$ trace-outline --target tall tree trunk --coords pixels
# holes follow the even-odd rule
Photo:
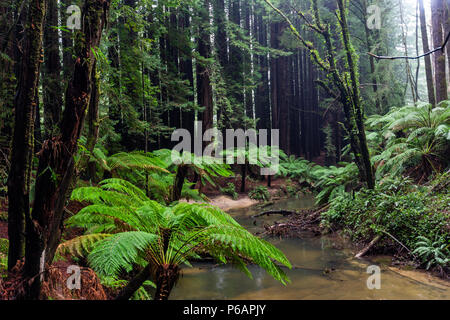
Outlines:
[[[357,130],[357,135],[359,142],[360,155],[362,162],[364,175],[363,176],[369,189],[374,189],[375,183],[374,174],[370,159],[370,156],[367,144],[364,126],[364,116],[363,107],[361,103],[359,91],[359,83],[357,75],[356,64],[354,60],[352,44],[351,45],[347,21],[346,11],[347,9],[344,0],[337,0],[339,15],[339,21],[342,31],[342,41],[345,49],[351,82],[351,97],[347,97],[347,101],[352,101],[352,106],[355,113],[355,118]],[[358,157],[357,153],[354,157]]]
[[[444,37],[446,37],[450,32],[450,0],[445,0],[444,4],[445,8],[444,17]],[[446,46],[446,53],[448,64],[448,68],[450,74],[450,41],[449,41]],[[450,75],[448,75],[448,80],[450,83]]]
[[[48,0],[48,8],[46,14],[46,22],[45,22],[43,43],[44,51],[44,63],[42,73],[42,80],[44,100],[44,128],[45,130],[44,139],[48,139],[53,136],[60,120],[63,102],[62,95],[61,63],[60,58],[58,27],[58,0]]]
[[[39,72],[42,56],[42,41],[46,2],[45,0],[31,1],[28,9],[27,20],[24,32],[24,43],[17,90],[14,103],[15,109],[15,122],[12,145],[11,160],[11,166],[8,178],[8,197],[9,201],[8,212],[8,233],[10,243],[8,257],[8,269],[11,270],[24,255],[25,245],[25,222],[30,214],[30,206],[29,201],[30,195],[31,163],[34,145],[33,127],[36,110],[36,96]]]
[[[446,75],[445,64],[445,50],[439,50],[434,53],[433,59],[434,57],[435,82],[436,92],[436,104],[442,101],[448,99]],[[444,14],[444,0],[431,0],[432,24],[432,33],[433,43],[434,47],[438,47],[442,45],[444,40],[443,32],[444,26],[443,22]]]
[[[97,182],[96,171],[96,161],[90,161],[90,158],[93,152],[98,140],[100,123],[99,114],[99,108],[100,80],[99,75],[97,71],[97,64],[98,63],[94,62],[91,78],[92,82],[90,99],[88,109],[88,120],[87,118],[88,129],[86,145],[86,148],[88,152],[86,161],[82,162],[81,168],[84,168],[86,163],[88,170],[88,174],[89,178],[93,183]]]
[[[78,142],[89,102],[92,85],[91,77],[95,59],[93,50],[99,46],[101,36],[108,12],[110,2],[106,0],[85,0],[82,12],[82,31],[77,31],[75,49],[76,57],[73,76],[66,91],[66,102],[61,124],[61,134],[45,141],[39,156],[39,163],[35,188],[35,200],[31,216],[26,217],[26,241],[24,275],[25,279],[29,279],[26,285],[26,299],[39,299],[41,280],[38,275],[42,273],[47,265],[51,264],[57,247],[60,241],[63,224],[63,209],[69,196],[68,191],[74,172],[74,156],[78,147]]]
[[[409,83],[413,100],[414,104],[417,102],[417,95],[415,91],[415,86],[411,68],[410,64],[408,59],[405,59],[406,76],[406,87],[407,87]],[[399,0],[400,16],[401,25],[402,33],[402,39],[405,55],[406,56],[408,56],[407,35],[407,32],[406,25],[404,21],[403,4],[403,0]]]
[[[188,81],[190,89],[194,87],[193,64],[191,52],[181,57],[180,68],[180,72],[183,79]],[[186,129],[193,135],[194,131],[195,111],[190,108],[190,109],[183,111],[181,117],[182,122],[181,125],[182,128]],[[184,35],[186,41],[190,41],[191,37],[191,26],[189,13],[185,13],[180,16],[179,22],[181,27],[185,34]],[[187,100],[192,103],[194,102],[194,92],[192,91],[188,94]],[[193,148],[193,145],[190,146]],[[226,47],[225,50],[226,53]]]
[[[188,171],[188,167],[182,164],[178,166],[177,171],[172,188],[170,203],[171,202],[177,201],[181,199],[182,191],[185,179],[187,175]]]
[[[209,31],[209,0],[204,0],[204,4],[202,10],[203,23],[208,25],[199,25],[198,46],[198,52],[201,58],[197,63],[197,93],[198,105],[204,108],[204,110],[201,116],[203,131],[213,127],[213,102],[212,89],[210,77],[210,69],[209,62],[205,59],[209,59],[211,54],[211,48]]]
[[[431,59],[430,55],[424,56],[427,86],[428,96],[428,100],[430,104],[434,106],[436,103],[434,86]],[[430,51],[430,48],[428,38],[426,20],[425,11],[424,7],[423,0],[419,0],[420,24],[421,29],[422,43],[424,52]]]

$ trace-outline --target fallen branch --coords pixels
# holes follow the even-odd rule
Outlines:
[[[278,210],[270,210],[272,211],[268,211],[260,213],[256,215],[253,215],[252,218],[254,218],[266,215],[270,215],[279,214],[285,216],[292,215],[290,214],[294,214],[298,213],[294,211]]]
[[[277,223],[277,224],[270,226],[266,227],[265,226],[266,230],[271,230],[278,227],[291,227],[296,228],[297,226],[297,225],[290,223]]]
[[[398,243],[404,248],[415,258],[418,258],[412,253],[413,252],[402,243],[392,235],[386,231],[382,230],[381,231],[390,237],[395,241]]]
[[[382,235],[377,235],[368,245],[355,255],[355,258],[359,258],[363,256],[379,241],[382,237]]]

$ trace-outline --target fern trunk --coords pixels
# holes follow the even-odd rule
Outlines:
[[[175,178],[173,188],[172,186],[171,202],[180,200],[185,179],[187,175],[188,169],[188,167],[184,165],[180,165],[177,170],[177,172]]]
[[[149,264],[140,272],[132,279],[129,282],[127,286],[122,289],[115,299],[116,300],[129,300],[133,295],[143,284],[151,275],[151,265]]]
[[[170,294],[179,277],[180,271],[179,267],[177,265],[165,264],[166,265],[159,266],[156,275],[156,284],[157,286],[155,295],[154,300],[168,300]]]

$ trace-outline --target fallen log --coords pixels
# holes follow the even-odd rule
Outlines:
[[[266,215],[270,215],[279,214],[285,216],[292,215],[290,214],[295,214],[298,212],[294,211],[278,210],[270,210],[272,211],[268,211],[257,214],[252,216],[252,218],[254,218]]]
[[[368,245],[355,255],[355,258],[359,258],[363,256],[379,241],[382,237],[382,235],[377,235]]]

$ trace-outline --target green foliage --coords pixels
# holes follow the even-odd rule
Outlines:
[[[280,176],[288,177],[299,181],[299,183],[305,183],[309,185],[314,185],[314,178],[310,174],[311,171],[315,164],[304,159],[300,157],[282,155],[280,158],[279,173]]]
[[[9,213],[0,211],[0,221],[5,221],[5,223],[8,219],[8,214]]]
[[[92,249],[95,243],[103,239],[112,236],[109,234],[102,234],[92,233],[94,234],[89,234],[77,237],[77,238],[63,242],[58,246],[56,254],[60,256],[63,255],[70,255],[73,257],[83,257],[87,255]]]
[[[236,188],[234,183],[230,182],[231,183],[228,183],[226,187],[222,188],[220,188],[221,193],[222,193],[226,194],[230,196],[235,200],[237,200],[239,195],[238,194],[236,191]]]
[[[418,181],[422,181],[435,172],[439,172],[448,166],[449,160],[447,155],[450,151],[450,108],[446,107],[450,101],[443,101],[435,109],[428,104],[423,104],[416,106],[407,106],[393,109],[383,116],[376,115],[369,118],[366,123],[375,132],[370,133],[372,144],[372,152],[375,154],[372,159],[377,164],[377,178],[380,179],[387,174],[394,176],[405,173],[411,175]]]
[[[313,163],[301,158],[296,158],[293,156],[288,157],[283,157],[280,163],[280,173],[281,175],[295,179],[301,184],[305,184],[319,193],[316,198],[316,204],[323,204],[344,193],[357,187],[359,179],[358,176],[358,169],[354,163],[341,162],[339,167],[334,166],[324,167]]]
[[[156,286],[152,281],[148,280],[146,280],[141,287],[139,287],[137,291],[132,296],[131,300],[152,300],[152,298],[148,291],[151,288],[155,288]],[[128,284],[128,280],[117,279],[110,277],[105,277],[101,279],[101,281],[102,285],[109,288],[116,290],[119,290]]]
[[[194,154],[187,152],[180,153],[174,150],[162,149],[155,152],[155,154],[165,159],[165,163],[168,164],[169,168],[172,172],[176,172],[177,167],[182,165],[187,166],[193,171],[199,175],[202,184],[209,183],[214,186],[215,186],[214,178],[221,177],[229,177],[233,174],[228,164],[218,162],[216,158],[205,156],[199,157]]]
[[[418,236],[419,241],[415,243],[416,248],[412,253],[418,254],[424,264],[425,262],[427,271],[431,266],[438,265],[442,267],[446,267],[450,262],[450,240],[445,241],[444,237],[437,237],[436,235],[435,242],[423,236]]]
[[[327,167],[315,166],[310,173],[312,177],[314,177],[316,181],[315,187],[320,191],[316,198],[316,204],[324,204],[343,194],[347,191],[355,189],[358,185],[359,178],[358,173],[358,169],[354,163],[340,163],[341,167],[337,167],[333,166]]]
[[[0,238],[0,277],[6,277],[7,275],[7,259],[8,253],[9,243],[8,239]]]
[[[209,253],[219,261],[225,263],[229,261],[234,263],[249,276],[251,276],[244,261],[251,261],[259,265],[275,278],[283,283],[289,280],[275,261],[290,267],[290,263],[282,253],[271,244],[252,235],[227,214],[215,207],[205,204],[197,204],[179,203],[168,207],[151,200],[137,187],[126,181],[118,179],[109,179],[102,182],[99,187],[80,188],[73,191],[72,199],[92,203],[67,220],[67,225],[86,228],[88,235],[95,233],[106,233],[110,236],[102,235],[89,238],[83,236],[73,239],[70,244],[63,244],[62,247],[79,248],[89,251],[88,258],[90,264],[101,278],[109,277],[117,280],[122,272],[130,272],[136,264],[143,267],[150,262],[155,267],[165,264],[179,265],[184,263],[189,265],[189,259],[198,257],[197,250]],[[88,246],[74,245],[75,241],[90,242]]]
[[[270,194],[266,186],[258,186],[252,190],[248,193],[248,196],[252,199],[254,199],[260,201],[269,201],[270,199]]]
[[[450,235],[446,230],[446,226],[449,222],[449,216],[445,213],[444,209],[449,207],[450,198],[448,193],[438,194],[430,194],[431,187],[419,187],[411,184],[409,180],[388,178],[384,180],[373,190],[363,189],[353,194],[345,193],[335,198],[331,203],[330,209],[322,215],[324,224],[332,225],[345,228],[354,240],[371,241],[376,234],[389,233],[411,250],[416,246],[417,237],[421,236],[431,239],[443,234],[448,242]],[[385,241],[392,241],[389,236],[385,236]],[[393,241],[394,246],[399,245]]]
[[[0,238],[0,254],[7,255],[8,253],[9,243],[8,239]]]

